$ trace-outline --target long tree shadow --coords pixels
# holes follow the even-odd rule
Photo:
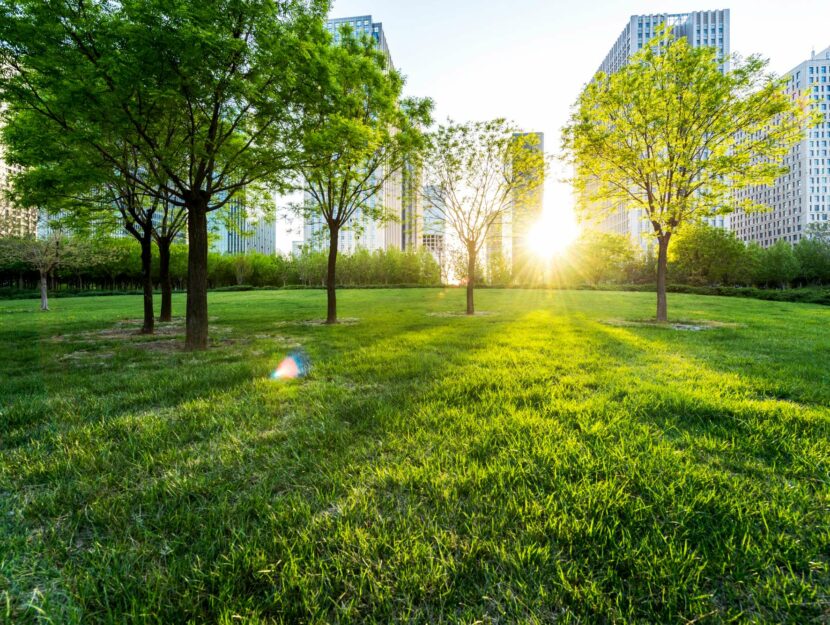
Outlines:
[[[61,585],[75,601],[96,596],[101,602],[78,604],[82,613],[141,621],[131,610],[157,602],[162,595],[173,597],[158,608],[162,622],[181,622],[211,613],[213,577],[239,543],[263,544],[263,529],[275,521],[274,515],[317,514],[329,507],[336,491],[354,486],[342,480],[344,468],[359,461],[368,464],[382,449],[386,422],[400,411],[406,412],[422,388],[444,373],[441,366],[484,336],[482,325],[444,325],[427,330],[419,328],[352,351],[337,362],[318,362],[310,380],[281,386],[265,380],[251,382],[251,375],[231,376],[219,390],[182,397],[180,403],[145,413],[120,411],[92,417],[41,443],[50,448],[48,465],[34,466],[27,461],[28,447],[16,452],[24,470],[11,481],[20,496],[17,532],[29,533],[49,528],[40,550],[56,566],[61,567]],[[283,515],[287,528],[302,529]]]
[[[793,587],[792,622],[816,617],[822,609],[814,591],[827,583],[827,575],[814,567],[826,549],[821,537],[829,525],[821,509],[828,496],[826,477],[830,461],[826,442],[830,433],[830,412],[821,407],[755,397],[755,381],[718,371],[686,354],[673,353],[672,347],[623,329],[603,327],[609,353],[626,357],[625,371],[609,388],[607,398],[613,409],[640,425],[649,437],[633,446],[633,459],[622,464],[642,502],[670,522],[667,530],[690,544],[708,566],[704,570],[712,597],[750,602],[766,614],[775,600],[774,587]],[[661,450],[665,466],[644,466],[634,458],[642,458],[642,444]],[[671,475],[672,489],[656,492],[650,484],[654,472]],[[726,557],[731,572],[711,570]],[[754,587],[754,595],[740,589]]]
[[[650,565],[643,560],[630,561],[628,574],[609,559],[621,537],[595,523],[600,517],[631,509],[637,502],[614,502],[614,489],[596,477],[598,456],[584,454],[583,413],[568,415],[568,408],[583,403],[592,386],[582,369],[593,357],[582,345],[586,326],[567,322],[552,332],[543,314],[516,324],[526,330],[517,336],[508,326],[487,345],[468,351],[463,361],[451,364],[446,372],[404,416],[375,467],[356,468],[363,478],[355,489],[314,520],[308,538],[295,542],[276,541],[278,562],[303,562],[303,570],[285,566],[265,567],[266,587],[280,590],[257,601],[259,613],[280,620],[388,622],[409,614],[420,614],[419,622],[450,620],[549,620],[568,612],[577,618],[609,618],[608,598],[627,590],[639,591],[659,580],[673,579],[678,586],[660,614],[670,614],[686,592],[686,578],[674,569],[643,575]],[[567,396],[566,408],[545,406],[541,386]],[[548,355],[569,355],[567,363],[539,370],[531,365]],[[651,511],[639,512],[644,526],[652,520]],[[577,590],[587,582],[593,585],[587,595]],[[690,579],[697,569],[683,561]],[[630,598],[631,606],[643,600],[643,593]],[[623,527],[622,531],[636,536],[636,527]],[[518,399],[507,392],[522,386]],[[602,575],[615,575],[616,583]]]
[[[803,445],[822,432],[830,434],[830,410],[819,403],[765,397],[756,391],[767,382],[732,371],[719,370],[712,359],[702,360],[688,353],[684,346],[651,339],[621,328],[612,328],[599,324],[598,328],[615,345],[610,353],[623,354],[628,364],[617,388],[615,398],[632,417],[659,424],[665,432],[717,437],[732,449],[780,470],[791,469],[796,472],[800,469],[812,474],[816,467],[812,461],[805,465],[797,462],[808,450]]]
[[[626,409],[655,399],[628,374],[615,381],[607,370],[644,356],[638,347],[612,337],[594,337],[593,323],[572,319],[554,331],[532,324],[549,345],[529,344],[527,354],[509,347],[526,343],[508,327],[485,349],[475,349],[427,392],[402,438],[392,441],[386,452],[394,460],[379,464],[371,478],[323,518],[315,539],[283,549],[308,565],[309,571],[274,571],[273,582],[297,601],[303,596],[303,580],[325,580],[324,596],[345,598],[327,610],[316,600],[290,612],[280,597],[262,603],[265,614],[308,618],[313,605],[325,621],[359,615],[361,620],[384,622],[408,613],[429,614],[432,620],[470,620],[474,618],[539,621],[566,618],[596,622],[626,618],[664,622],[713,614],[716,621],[740,617],[742,604],[770,620],[798,622],[822,613],[816,593],[827,580],[814,563],[822,552],[822,502],[815,498],[821,467],[795,484],[779,477],[773,482],[737,476],[669,436],[656,414],[631,414]],[[542,358],[565,355],[546,369],[534,367]],[[791,593],[783,603],[777,593],[786,586]],[[702,447],[712,437],[694,435]],[[629,400],[639,390],[644,393],[637,403]],[[822,437],[814,430],[810,439],[817,443]]]
[[[740,617],[738,604],[769,620],[813,619],[821,606],[805,604],[827,578],[806,563],[821,550],[821,504],[816,476],[792,473],[767,483],[725,468],[716,456],[733,457],[747,431],[708,432],[717,419],[701,413],[705,428],[685,424],[661,398],[683,388],[682,362],[615,331],[598,333],[593,320],[538,312],[502,318],[446,319],[437,324],[408,318],[399,334],[350,341],[348,328],[313,328],[303,339],[317,363],[311,379],[284,385],[244,377],[218,392],[200,393],[148,415],[124,413],[64,437],[53,447],[49,465],[28,467],[17,483],[31,489],[18,501],[21,539],[39,535],[30,550],[45,560],[69,602],[92,622],[373,622],[552,622],[675,621],[715,612],[717,621]],[[701,394],[718,392],[721,374],[694,363],[701,380]],[[650,385],[641,384],[642,367],[661,358],[670,368]],[[784,462],[765,448],[756,470],[775,475],[769,460]],[[726,385],[734,392],[743,388],[737,378]],[[820,439],[805,426],[804,439]],[[774,595],[787,587],[786,601]]]

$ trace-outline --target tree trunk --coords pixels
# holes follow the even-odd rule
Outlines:
[[[476,252],[474,244],[468,244],[467,248],[468,258],[468,271],[466,291],[466,315],[474,315],[475,311],[474,306],[474,296],[476,265]]]
[[[198,200],[194,202],[188,202],[188,235],[189,239],[188,254],[188,269],[186,315],[186,350],[207,350],[208,327],[207,278],[208,237],[207,224],[207,207],[204,201]]]
[[[336,282],[336,264],[339,240],[339,227],[332,227],[330,224],[330,243],[327,270],[326,286],[327,292],[327,324],[337,324]]]
[[[153,293],[152,268],[152,239],[149,228],[145,227],[141,241],[142,288],[143,294],[143,322],[141,334],[153,334],[154,328]]]
[[[170,278],[170,247],[171,241],[165,238],[160,238],[157,243],[159,251],[159,272],[161,291],[161,310],[159,320],[161,322],[170,322],[172,319],[172,284]]]
[[[667,270],[667,251],[671,234],[667,233],[658,236],[657,280],[657,313],[656,318],[657,322],[667,322],[667,294],[666,290]]]
[[[48,274],[42,271],[40,273],[40,282],[41,304],[40,311],[49,311],[48,302]]]

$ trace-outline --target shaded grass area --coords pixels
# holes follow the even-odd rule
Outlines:
[[[479,292],[477,307],[491,314],[467,318],[449,314],[463,308],[463,292],[452,290],[343,291],[341,314],[353,323],[333,328],[309,323],[324,314],[324,292],[271,292],[211,294],[212,349],[203,355],[141,346],[144,342],[175,339],[182,329],[171,325],[160,338],[137,337],[123,331],[141,307],[138,298],[61,299],[47,315],[34,312],[31,302],[0,302],[0,420],[0,616],[8,623],[378,623],[827,622],[830,614],[830,346],[827,310],[817,306],[677,295],[670,302],[672,316],[708,329],[692,333],[637,323],[652,313],[652,294],[491,290]],[[310,378],[289,384],[267,381],[269,370],[296,344],[306,349],[314,366]]]

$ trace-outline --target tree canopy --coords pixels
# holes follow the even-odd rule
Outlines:
[[[736,189],[770,184],[787,171],[783,160],[813,119],[804,98],[787,94],[785,81],[765,73],[765,62],[758,57],[719,59],[713,47],[692,47],[684,37],[677,37],[665,26],[650,43],[637,52],[626,66],[612,75],[598,73],[579,96],[563,135],[563,146],[575,170],[573,181],[580,198],[578,208],[584,218],[597,218],[611,210],[640,210],[658,242],[658,320],[666,320],[665,282],[668,245],[672,235],[684,224],[708,216],[729,213],[739,207],[748,211],[766,208],[750,199],[734,200]]]
[[[344,228],[359,228],[358,219],[380,221],[399,218],[400,214],[391,214],[384,202],[399,201],[403,192],[402,178],[405,167],[417,163],[424,145],[423,127],[430,123],[432,100],[402,97],[404,80],[371,37],[359,37],[347,26],[341,32],[338,42],[320,48],[312,66],[316,82],[320,85],[320,97],[307,99],[303,108],[304,132],[300,135],[301,155],[298,171],[307,199],[301,208],[306,220],[319,223],[328,233],[329,261],[327,322],[336,323],[336,268],[339,234]]]
[[[546,169],[546,158],[539,145],[537,134],[523,134],[510,122],[500,118],[483,122],[456,123],[451,121],[438,127],[431,135],[423,167],[423,197],[425,209],[440,217],[457,237],[463,249],[467,266],[467,314],[474,314],[473,294],[478,256],[493,224],[543,183]]]
[[[165,2],[142,0],[43,3],[39,0],[0,0],[0,65],[8,69],[0,95],[7,104],[11,138],[21,117],[35,114],[46,132],[59,132],[63,141],[94,153],[119,173],[128,171],[123,162],[124,144],[138,153],[142,167],[129,174],[148,194],[161,192],[187,209],[189,238],[187,344],[193,350],[207,346],[206,264],[207,260],[207,213],[227,204],[243,193],[249,203],[259,186],[281,187],[296,164],[297,147],[293,140],[303,119],[298,113],[300,102],[320,95],[305,64],[324,37],[322,23],[328,4],[321,0],[236,0]]]

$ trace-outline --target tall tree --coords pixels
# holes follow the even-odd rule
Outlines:
[[[756,280],[765,286],[784,289],[788,288],[792,282],[798,275],[801,270],[800,264],[791,244],[783,239],[779,239],[775,244],[763,250],[760,260]]]
[[[133,160],[131,170],[126,173],[112,172],[108,182],[95,184],[87,193],[79,198],[82,206],[69,214],[69,223],[80,224],[80,229],[99,235],[111,228],[121,228],[139,243],[141,250],[142,284],[144,303],[144,315],[142,334],[152,334],[154,330],[154,288],[152,258],[152,244],[155,243],[159,253],[159,280],[161,291],[160,322],[170,322],[172,318],[172,285],[170,275],[171,247],[187,225],[187,212],[185,208],[171,199],[166,191],[160,188],[153,192],[147,192],[130,172],[141,168],[137,160]],[[98,180],[104,180],[105,172]]]
[[[171,247],[187,226],[187,212],[184,207],[174,201],[165,190],[161,189],[159,198],[160,206],[159,218],[153,223],[152,234],[159,252],[159,278],[161,294],[161,303],[159,321],[169,323],[172,319]]]
[[[161,321],[170,321],[169,247],[172,240],[186,224],[186,210],[168,199],[162,188],[149,193],[139,181],[141,173],[147,169],[139,151],[127,140],[113,137],[107,147],[115,159],[105,159],[90,145],[71,140],[54,125],[42,123],[41,116],[25,109],[15,111],[3,134],[10,146],[9,157],[23,168],[13,176],[13,198],[18,205],[43,209],[59,217],[58,221],[70,231],[89,236],[107,236],[121,228],[137,241],[141,249],[144,314],[142,333],[151,334],[154,330],[152,259],[152,244],[156,241],[162,261],[161,266],[162,284],[167,283],[168,289],[163,291]],[[98,137],[99,144],[103,144],[105,139]]]
[[[146,197],[134,183],[134,177],[124,177],[121,184],[110,185],[106,186],[107,192],[103,198],[105,202],[109,200],[118,209],[124,229],[140,243],[141,253],[143,306],[143,321],[141,333],[151,335],[154,331],[154,288],[152,276],[152,259],[153,223],[160,200],[156,197]]]
[[[477,273],[477,260],[492,225],[509,211],[514,204],[526,198],[543,184],[547,165],[546,158],[539,145],[537,134],[520,134],[515,127],[502,118],[489,121],[458,124],[451,121],[432,132],[423,167],[424,183],[422,194],[427,208],[432,213],[440,216],[459,240],[466,263],[466,314],[474,315],[474,291]]]
[[[762,210],[766,207],[746,200],[739,203],[732,198],[735,190],[758,185],[770,185],[787,170],[781,161],[813,121],[805,100],[787,95],[784,81],[765,74],[765,62],[754,56],[743,62],[732,58],[732,68],[723,72],[715,48],[704,47],[692,48],[684,37],[677,38],[664,27],[655,38],[632,57],[628,65],[610,76],[599,72],[578,98],[568,125],[563,129],[563,146],[575,169],[574,184],[582,199],[578,207],[587,219],[621,208],[641,210],[657,241],[657,321],[667,321],[666,278],[669,243],[674,233],[685,223],[716,214],[727,214],[739,206],[745,210]]]
[[[583,232],[571,249],[571,254],[575,259],[575,267],[578,271],[579,278],[587,280],[593,287],[605,282],[621,282],[626,268],[635,260],[636,252],[630,238],[621,235],[598,232],[590,229]]]
[[[747,278],[745,269],[747,252],[745,244],[732,232],[702,222],[687,224],[676,233],[673,246],[669,255],[674,275],[686,283],[712,285],[734,285]]]
[[[302,166],[298,169],[306,194],[306,201],[300,208],[306,219],[320,222],[328,235],[327,292],[327,324],[337,323],[336,268],[340,232],[347,228],[360,228],[360,221],[389,219],[388,207],[377,201],[380,192],[386,187],[386,193],[402,193],[402,185],[392,185],[400,177],[405,166],[417,157],[423,145],[422,126],[429,124],[432,103],[429,99],[402,98],[403,78],[391,65],[389,60],[370,37],[358,37],[346,26],[337,45],[330,41],[328,46],[320,49],[314,69],[323,96],[305,106],[306,131],[302,136]]]
[[[827,284],[830,280],[830,243],[819,238],[811,238],[805,237],[793,248],[801,270],[799,277],[804,284]]]
[[[77,246],[73,241],[58,231],[54,231],[43,239],[27,238],[15,240],[14,244],[0,247],[0,255],[7,255],[7,258],[1,259],[5,262],[16,260],[38,272],[41,300],[40,311],[49,311],[48,294],[49,280],[58,268],[71,262],[77,254]]]
[[[139,153],[146,168],[132,174],[148,194],[160,189],[187,210],[189,247],[186,346],[191,349],[204,349],[207,344],[207,215],[261,184],[281,185],[283,175],[294,163],[297,102],[320,95],[303,64],[323,33],[322,20],[328,5],[324,0],[233,0],[164,2],[139,0],[44,3],[40,0],[0,0],[0,65],[11,69],[0,95],[12,108],[32,110],[77,142],[91,147],[118,168],[119,156],[113,149],[113,136],[129,142]]]

